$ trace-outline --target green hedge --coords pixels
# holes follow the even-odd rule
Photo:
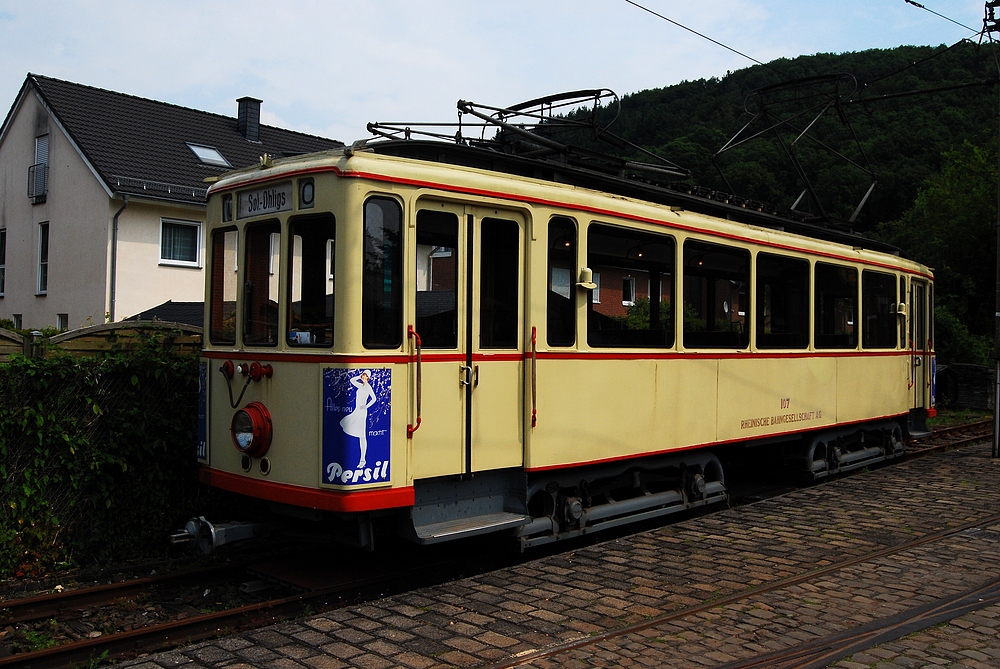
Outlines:
[[[155,337],[145,337],[134,350],[112,352],[80,359],[56,352],[43,360],[16,356],[0,367],[0,576],[38,574],[58,563],[80,564],[128,560],[163,552],[170,532],[183,524],[198,505],[194,451],[197,435],[198,356],[178,353],[159,344]]]

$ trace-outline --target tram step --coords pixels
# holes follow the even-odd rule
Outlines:
[[[484,533],[519,527],[526,524],[531,520],[530,516],[506,512],[498,512],[470,517],[454,519],[430,524],[415,526],[416,534],[420,541],[427,543],[458,538],[462,536],[471,536]]]

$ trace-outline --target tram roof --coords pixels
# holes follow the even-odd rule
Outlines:
[[[609,157],[605,160],[594,160],[586,155],[577,160],[561,155],[551,158],[528,157],[467,144],[421,139],[389,139],[356,143],[355,147],[373,151],[378,154],[478,169],[574,186],[682,209],[725,220],[772,229],[903,257],[899,248],[852,231],[846,223],[835,225],[813,222],[778,213],[773,207],[744,198],[680,182],[660,183],[629,173],[625,161]]]

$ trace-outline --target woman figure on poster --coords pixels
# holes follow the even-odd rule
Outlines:
[[[364,369],[359,376],[350,379],[350,383],[356,388],[355,405],[354,410],[340,421],[340,425],[346,434],[359,438],[360,446],[360,461],[356,467],[360,468],[366,465],[368,409],[376,402],[376,395],[369,382],[371,375],[370,371]]]

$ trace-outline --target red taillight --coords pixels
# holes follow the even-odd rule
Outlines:
[[[234,445],[240,452],[252,457],[261,457],[269,450],[272,438],[272,421],[268,410],[262,402],[254,401],[235,413],[231,425],[231,433]]]

